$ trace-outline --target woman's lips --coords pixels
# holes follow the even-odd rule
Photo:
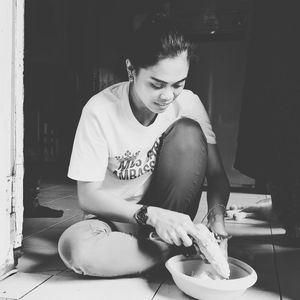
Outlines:
[[[163,108],[169,106],[170,105],[172,101],[164,103],[156,102],[155,103],[155,104]]]

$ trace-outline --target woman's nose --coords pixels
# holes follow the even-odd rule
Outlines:
[[[172,88],[165,88],[161,94],[160,97],[163,100],[169,100],[173,99],[174,95]]]

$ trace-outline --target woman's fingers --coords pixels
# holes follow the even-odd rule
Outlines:
[[[182,243],[185,247],[189,247],[192,246],[193,242],[187,231],[181,228],[177,230],[178,237],[180,238],[181,244],[182,246]]]
[[[164,234],[160,235],[160,238],[165,242],[169,244],[173,244],[177,246],[180,246],[185,245],[183,246],[188,247],[192,246],[192,242],[193,243],[191,238],[187,233],[186,231],[180,228],[180,229],[169,231],[171,232],[167,232]]]
[[[194,224],[190,219],[189,222],[185,222],[185,223],[178,226],[176,228],[172,233],[171,235],[172,239],[173,240],[175,245],[179,246],[184,245],[185,247],[189,247],[193,245],[193,236],[196,236],[197,234],[197,229]]]
[[[186,247],[192,246],[193,242],[191,236],[195,235],[195,232],[197,232],[196,228],[189,216],[185,214],[167,210],[155,207],[149,207],[150,216],[151,221],[150,225],[154,227],[156,232],[159,236],[164,242],[178,246],[184,245]]]
[[[173,244],[175,244],[177,246],[181,246],[182,244],[181,238],[178,235],[175,231],[173,231],[169,233],[170,239],[172,240]]]

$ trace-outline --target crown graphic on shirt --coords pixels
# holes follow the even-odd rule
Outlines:
[[[115,156],[116,160],[117,160],[121,163],[127,161],[134,161],[137,157],[139,155],[140,151],[135,152],[137,153],[132,153],[128,150],[127,150],[124,155],[120,156]]]

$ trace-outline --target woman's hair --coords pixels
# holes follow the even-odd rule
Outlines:
[[[184,35],[179,26],[173,19],[163,14],[158,14],[156,13],[146,18],[138,29],[133,34],[132,40],[129,47],[128,57],[137,72],[141,68],[146,68],[155,65],[160,60],[166,58],[171,58],[175,57],[181,53],[187,50],[187,57],[189,61],[192,55],[192,45]]]

